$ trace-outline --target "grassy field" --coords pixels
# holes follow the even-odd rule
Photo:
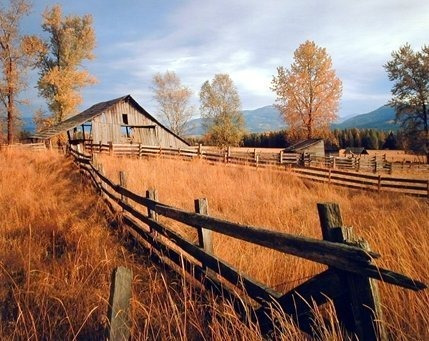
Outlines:
[[[198,160],[187,162],[155,159],[148,161],[123,158],[111,158],[106,156],[101,159],[108,176],[118,182],[118,170],[126,171],[128,179],[128,187],[141,194],[148,188],[157,188],[160,201],[193,211],[193,199],[208,197],[210,214],[240,223],[255,225],[295,234],[321,238],[321,232],[315,203],[328,201],[340,204],[345,224],[354,228],[355,234],[366,239],[374,250],[383,255],[376,265],[392,269],[429,283],[429,261],[426,256],[429,251],[429,229],[428,220],[429,208],[427,200],[414,198],[401,195],[381,194],[330,187],[300,180],[289,173],[218,165],[213,166]],[[214,239],[215,253],[257,279],[281,291],[287,291],[324,268],[319,265],[242,242],[217,234]],[[427,313],[429,306],[429,296],[427,291],[416,293],[388,285],[380,284],[385,326],[393,339],[429,339],[428,326],[429,320]],[[196,237],[189,233],[190,238]]]
[[[188,283],[150,262],[147,255],[138,249],[133,249],[111,229],[99,198],[90,187],[84,184],[80,175],[71,162],[55,152],[0,152],[0,340],[103,340],[108,323],[107,310],[111,272],[115,266],[123,265],[133,270],[132,333],[134,340],[211,340],[228,340],[232,339],[257,340],[261,338],[256,326],[242,324],[229,305],[210,297],[203,297]],[[292,326],[288,332],[295,332],[299,340],[303,336]],[[204,318],[207,314],[211,316],[209,324]]]
[[[212,297],[203,297],[190,284],[152,264],[145,253],[136,253],[111,229],[102,202],[84,182],[70,161],[55,153],[0,152],[0,279],[0,339],[102,339],[108,322],[106,316],[111,271],[115,266],[124,265],[133,269],[133,339],[256,340],[261,338],[256,325],[241,323],[229,304]],[[316,208],[316,202],[333,201],[340,204],[346,225],[353,226],[356,234],[368,240],[373,250],[382,254],[379,264],[429,283],[428,201],[403,196],[352,191],[305,182],[288,173],[210,165],[201,161],[187,162],[154,159],[150,161],[105,157],[101,159],[108,176],[117,182],[119,169],[127,172],[129,187],[139,194],[150,188],[157,188],[161,201],[192,211],[194,198],[208,197],[210,214],[234,221],[312,237],[321,238]],[[215,253],[260,280],[280,291],[286,291],[322,270],[323,266],[217,235],[214,240]],[[429,296],[427,290],[417,293],[382,284],[381,289],[385,324],[392,339],[429,339],[428,322]],[[329,313],[331,328],[322,321],[319,312],[316,332],[319,339],[342,340],[334,315]],[[285,317],[279,316],[283,327],[277,338],[287,340],[304,340],[308,338]],[[196,236],[177,226],[192,239]]]

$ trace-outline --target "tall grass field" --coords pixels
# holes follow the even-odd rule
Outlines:
[[[150,261],[147,252],[130,244],[110,223],[116,218],[109,214],[102,200],[82,177],[70,159],[53,152],[37,152],[13,150],[0,152],[0,339],[104,339],[108,325],[107,310],[111,272],[114,267],[123,265],[133,269],[132,330],[133,339],[186,340],[258,340],[262,338],[256,324],[241,322],[229,303],[203,293],[181,277]],[[107,176],[118,183],[118,171],[126,171],[128,188],[142,195],[148,188],[157,189],[161,202],[192,211],[194,198],[208,198],[210,215],[236,222],[321,239],[321,231],[316,208],[318,202],[335,202],[340,205],[345,225],[353,227],[355,234],[367,240],[373,250],[383,255],[376,264],[429,283],[429,246],[428,201],[398,194],[374,193],[333,187],[302,180],[287,172],[209,164],[199,160],[189,162],[161,159],[141,160],[100,156],[97,161],[102,163]],[[220,235],[214,234],[214,253],[251,276],[281,292],[286,292],[324,269],[321,265]],[[429,295],[427,291],[414,292],[379,282],[383,314],[382,322],[393,340],[429,340]],[[320,339],[339,340],[346,339],[329,307],[323,312],[316,311],[315,336]],[[278,315],[281,325],[275,337],[285,340],[309,340],[287,316]],[[190,239],[197,239],[194,232],[177,224],[175,228]]]

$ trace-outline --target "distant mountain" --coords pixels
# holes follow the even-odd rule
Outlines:
[[[398,130],[398,125],[394,123],[395,115],[395,110],[390,106],[386,105],[368,113],[357,115],[347,119],[339,123],[332,124],[332,129],[344,129],[349,128],[368,129],[370,128],[382,130]]]
[[[281,116],[279,111],[274,106],[270,105],[253,110],[246,110],[242,111],[245,120],[246,126],[247,131],[253,133],[258,133],[268,131],[276,131],[287,128]],[[202,125],[202,118],[198,118],[190,121],[189,123],[188,134],[193,136],[198,135],[204,135],[204,129]]]
[[[22,122],[22,128],[23,130],[31,133],[35,132],[35,124],[32,117],[23,117],[21,118]]]

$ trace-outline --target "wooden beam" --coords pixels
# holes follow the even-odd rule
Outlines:
[[[336,270],[340,280],[340,286],[344,288],[345,292],[344,296],[340,298],[334,298],[333,300],[339,321],[343,323],[347,329],[352,334],[356,334],[360,340],[364,340],[375,341],[380,339],[384,340],[386,337],[382,324],[376,322],[382,320],[381,307],[380,305],[377,286],[375,282],[369,278],[347,272]],[[350,243],[354,242],[352,228],[344,228],[339,206],[334,203],[319,203],[317,206],[324,239],[339,243]],[[369,250],[367,243],[361,243],[360,246],[365,250]]]

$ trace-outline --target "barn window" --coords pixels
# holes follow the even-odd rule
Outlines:
[[[121,126],[121,135],[124,137],[128,138],[132,138],[133,136],[133,130],[135,130],[131,127],[127,126]]]
[[[122,114],[122,118],[123,124],[127,125],[129,124],[128,121],[128,115],[126,114]]]

